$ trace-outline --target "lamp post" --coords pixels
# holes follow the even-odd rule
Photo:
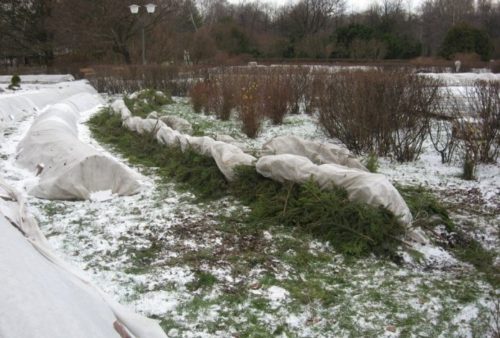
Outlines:
[[[141,31],[142,39],[142,57],[143,65],[147,64],[146,60],[145,49],[145,26],[143,21],[142,23]],[[133,15],[137,15],[139,14],[139,10],[141,6],[134,4],[129,6],[130,11]],[[152,14],[155,12],[156,6],[155,4],[148,4],[143,7],[145,7],[148,14]]]

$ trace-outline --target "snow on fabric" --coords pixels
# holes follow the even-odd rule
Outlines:
[[[12,94],[13,93],[4,93],[0,95],[0,131],[10,126],[11,124],[37,112],[52,104],[59,102],[72,96],[80,93],[97,94],[94,88],[89,85],[87,81],[75,81],[44,86],[43,89],[34,89]]]
[[[330,163],[343,165],[349,167],[367,171],[367,170],[354,155],[351,154],[348,149],[331,143],[307,140],[294,136],[281,136],[272,139],[263,145],[262,153],[265,155],[291,154],[306,157],[316,164],[326,164]]]
[[[131,337],[142,338],[155,338],[166,337],[158,324],[151,320],[137,315],[112,300],[83,277],[81,272],[74,269],[55,255],[33,217],[26,213],[21,195],[15,192],[0,178],[0,282],[2,286],[0,293],[0,337],[9,337],[24,338],[33,337],[52,338],[121,337],[119,330]]]
[[[18,145],[18,163],[22,166],[39,174],[40,178],[39,184],[31,190],[30,194],[40,198],[68,200],[89,199],[92,192],[109,190],[118,195],[131,195],[139,192],[140,186],[133,173],[121,164],[110,158],[102,155],[92,147],[83,143],[78,139],[77,124],[79,117],[79,111],[83,111],[100,104],[100,98],[83,92],[51,107],[36,119],[25,137]]]
[[[348,196],[350,200],[362,202],[374,206],[383,206],[397,216],[402,224],[409,226],[412,220],[411,212],[403,199],[399,193],[384,175],[374,174],[357,169],[334,164],[316,165],[307,158],[302,156],[287,154],[280,155],[270,155],[261,157],[256,164],[256,168],[257,172],[264,176],[280,182],[289,181],[300,183],[304,183],[311,178],[323,189],[327,189],[333,186],[344,188],[347,192]]]

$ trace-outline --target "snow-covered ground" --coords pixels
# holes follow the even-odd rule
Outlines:
[[[470,265],[462,263],[446,251],[431,245],[402,253],[405,263],[399,265],[373,257],[354,261],[339,256],[331,246],[308,236],[298,237],[293,229],[276,226],[260,229],[247,229],[238,222],[247,211],[231,198],[209,203],[198,203],[192,194],[181,190],[175,184],[162,182],[152,168],[130,166],[142,176],[143,190],[136,196],[119,197],[100,192],[89,201],[68,202],[40,200],[28,196],[29,209],[37,218],[51,245],[70,262],[87,271],[93,281],[117,300],[146,315],[159,319],[170,337],[236,337],[255,336],[302,337],[328,337],[359,336],[394,337],[400,336],[459,337],[487,336],[492,326],[491,313],[496,290],[483,280]],[[430,145],[426,145],[424,154],[417,162],[401,165],[382,158],[380,171],[396,182],[428,187],[450,206],[459,206],[451,210],[456,221],[469,224],[469,228],[484,246],[499,252],[500,165],[479,165],[477,181],[460,180],[460,162],[443,166]],[[288,116],[282,126],[264,125],[258,138],[250,141],[240,133],[238,124],[235,120],[222,123],[208,116],[194,114],[185,99],[176,99],[176,103],[165,107],[163,113],[180,115],[208,134],[229,134],[245,144],[250,151],[257,151],[265,141],[274,136],[294,134],[306,138],[327,138],[308,115]],[[16,147],[40,111],[33,111],[0,132],[0,177],[25,194],[38,181],[34,174],[20,168],[15,164]],[[85,122],[98,108],[83,113],[79,130],[81,140],[122,161],[128,163],[111,149],[95,142]],[[53,84],[41,85],[35,90],[54,88]],[[21,93],[30,92],[26,87]]]

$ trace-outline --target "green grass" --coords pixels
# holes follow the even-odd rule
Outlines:
[[[192,291],[195,291],[201,288],[211,288],[217,282],[217,278],[210,273],[202,271],[195,271],[195,280],[188,285],[188,289]]]

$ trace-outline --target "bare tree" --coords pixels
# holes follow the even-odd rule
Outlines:
[[[289,23],[289,27],[291,31],[296,33],[297,36],[302,37],[309,35],[315,34],[327,28],[328,28],[331,19],[335,16],[343,12],[345,5],[344,0],[301,0],[298,4],[290,8],[288,13]]]
[[[437,51],[445,36],[447,31],[453,26],[471,17],[474,13],[474,0],[425,0],[421,9],[422,13],[421,13],[423,32],[422,38],[424,45],[427,49],[428,54],[436,54]]]
[[[5,56],[11,56],[36,57],[45,63],[50,63],[53,58],[53,38],[48,28],[47,22],[51,15],[53,3],[53,0],[26,1],[20,0],[3,0],[0,6],[0,26],[1,30],[0,39],[0,48]]]
[[[127,5],[120,0],[88,0],[84,1],[76,0],[60,0],[54,8],[54,19],[51,24],[59,44],[75,50],[91,50],[103,53],[109,49],[121,55],[126,63],[131,64],[130,42],[140,31],[142,27],[149,32],[168,15],[177,8],[175,0],[163,1],[157,8],[155,14],[145,17],[131,14]]]

